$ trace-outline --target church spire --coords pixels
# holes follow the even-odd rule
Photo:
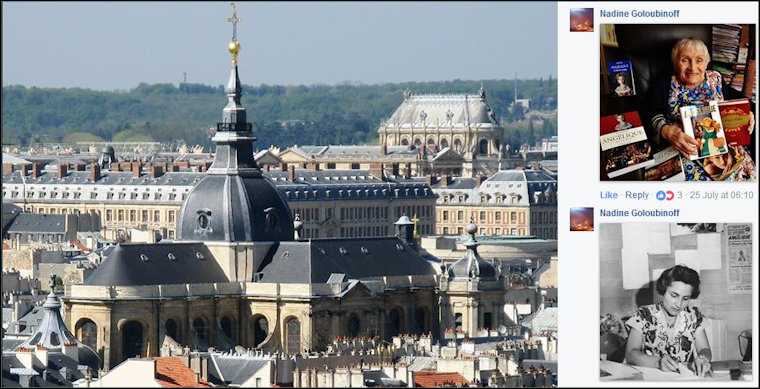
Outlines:
[[[209,174],[218,174],[250,176],[260,176],[261,173],[253,157],[253,150],[252,143],[257,140],[252,134],[252,124],[247,122],[246,110],[241,103],[242,88],[238,72],[238,63],[237,59],[241,46],[237,39],[237,24],[243,20],[237,16],[236,3],[231,3],[233,10],[232,17],[227,19],[233,26],[232,39],[228,45],[228,50],[232,56],[231,71],[225,91],[229,100],[223,111],[222,123],[217,123],[217,132],[211,140],[218,144],[214,164],[209,169]]]

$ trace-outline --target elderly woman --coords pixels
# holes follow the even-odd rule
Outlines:
[[[700,277],[696,271],[686,266],[677,265],[662,272],[656,283],[656,289],[661,298],[659,303],[640,307],[636,313],[625,323],[629,331],[625,357],[627,364],[657,368],[663,371],[679,372],[684,373],[682,366],[699,376],[703,376],[710,371],[712,354],[704,326],[704,317],[698,308],[691,306],[691,301],[700,295]]]
[[[710,101],[724,101],[722,77],[719,72],[707,69],[710,59],[709,51],[705,43],[696,38],[684,38],[677,42],[671,50],[671,59],[674,71],[670,78],[662,80],[652,88],[650,112],[655,137],[659,144],[670,144],[688,160],[690,155],[699,155],[700,143],[683,131],[679,110],[682,106],[706,104]],[[754,115],[750,116],[750,131],[754,130]]]

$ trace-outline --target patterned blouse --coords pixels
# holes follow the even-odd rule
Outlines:
[[[647,355],[658,356],[667,355],[679,362],[691,362],[696,354],[695,335],[702,326],[704,318],[696,307],[687,307],[679,313],[672,325],[668,325],[666,313],[659,304],[641,306],[636,313],[626,323],[627,329],[635,329],[641,332],[643,336],[643,350]]]
[[[668,104],[668,115],[671,122],[680,122],[680,107],[698,104],[705,104],[711,101],[724,101],[722,90],[722,78],[719,72],[712,70],[707,70],[705,74],[705,79],[703,83],[696,88],[692,89],[685,87],[678,82],[675,75],[671,76]]]

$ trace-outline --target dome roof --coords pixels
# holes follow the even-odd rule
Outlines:
[[[182,205],[178,222],[178,240],[188,241],[192,240],[207,241],[292,241],[294,237],[294,227],[290,209],[277,188],[270,180],[262,176],[243,177],[236,175],[207,175],[190,192]]]
[[[484,260],[477,252],[477,247],[479,244],[475,239],[474,235],[477,230],[477,226],[472,222],[466,227],[471,236],[465,244],[467,248],[464,257],[460,259],[450,266],[448,273],[449,278],[454,279],[467,279],[471,278],[488,279],[495,279],[497,275],[497,271],[492,264]]]
[[[78,350],[77,355],[77,362],[82,365],[86,365],[95,370],[99,369],[100,360],[96,352],[89,347],[78,340],[69,330],[66,326],[60,314],[61,303],[55,293],[51,290],[43,306],[45,310],[44,315],[36,331],[25,341],[16,347],[16,351],[23,348],[30,349],[35,349],[37,346],[46,348],[49,352],[62,352],[63,346],[76,346]]]

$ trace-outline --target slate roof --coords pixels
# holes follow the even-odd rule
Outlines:
[[[211,362],[209,365],[209,374],[219,379],[220,384],[229,385],[236,385],[238,386],[243,384],[261,370],[269,367],[270,363],[270,359],[245,355],[235,355],[210,353]]]
[[[534,334],[537,333],[547,331],[557,331],[558,327],[558,307],[547,307],[528,316],[523,319],[523,324],[531,329]]]
[[[294,283],[326,283],[333,273],[344,273],[347,278],[359,280],[376,278],[385,276],[430,275],[437,274],[432,266],[414,250],[405,245],[402,241],[395,237],[381,237],[376,238],[350,239],[315,239],[307,241],[280,243],[276,250],[272,250],[265,260],[260,281],[265,282]]]
[[[18,215],[23,212],[22,208],[14,204],[10,203],[2,202],[2,231],[3,235],[16,217]]]
[[[187,172],[168,172],[158,177],[152,178],[148,173],[142,173],[141,177],[135,178],[132,171],[101,171],[101,177],[96,183],[100,185],[166,185],[191,186],[197,183],[202,178],[206,176],[206,173]],[[30,175],[25,177],[26,184],[46,184],[50,185],[61,184],[80,184],[82,185],[95,183],[90,178],[91,172],[87,171],[68,171],[67,175],[62,178],[58,178],[56,173],[45,172],[34,178]],[[3,184],[18,184],[22,183],[21,176],[19,171],[14,171],[14,173],[3,178]]]
[[[421,115],[424,115],[426,124],[444,126],[450,123],[455,126],[460,126],[469,124],[476,125],[493,125],[488,114],[489,108],[486,102],[485,95],[475,94],[461,94],[439,95],[429,94],[431,95],[411,95],[403,101],[387,121],[387,125],[407,125],[411,124],[422,125]],[[447,116],[448,111],[451,118]]]
[[[118,244],[103,262],[85,281],[84,285],[115,286],[125,286],[229,282],[225,274],[206,246],[201,243],[159,243],[146,244]]]
[[[41,233],[65,233],[65,215],[58,215],[31,213],[19,213],[8,228],[7,233],[9,234],[13,234],[17,233],[22,234],[32,233],[36,234]]]
[[[298,200],[303,201],[332,199],[336,200],[378,198],[435,198],[435,193],[421,180],[392,180],[386,181],[374,176],[367,170],[333,170],[315,171],[300,169],[296,171],[296,181],[289,181],[287,172],[276,171],[264,172],[264,177],[270,178],[284,197],[288,200]],[[91,192],[95,188],[100,191],[110,188],[120,192],[128,191],[131,195],[133,188],[139,187],[141,193],[151,186],[176,186],[179,194],[173,202],[180,203],[182,199],[181,192],[188,192],[208,174],[195,172],[168,172],[155,179],[144,173],[136,179],[131,172],[102,172],[100,181],[94,182],[90,179],[90,172],[71,171],[64,177],[59,179],[55,173],[42,173],[38,178],[32,178],[30,174],[22,180],[20,172],[16,171],[9,175],[3,176],[3,185],[21,185],[25,180],[28,190],[36,186],[36,190],[41,191],[38,185],[46,185],[46,190],[50,190],[56,185],[82,185],[78,191],[85,192],[77,202],[125,201],[116,198],[106,199],[104,194],[93,201],[86,192]],[[58,195],[72,188],[59,188]],[[151,199],[145,202],[156,202]],[[160,202],[167,202],[166,198]]]

